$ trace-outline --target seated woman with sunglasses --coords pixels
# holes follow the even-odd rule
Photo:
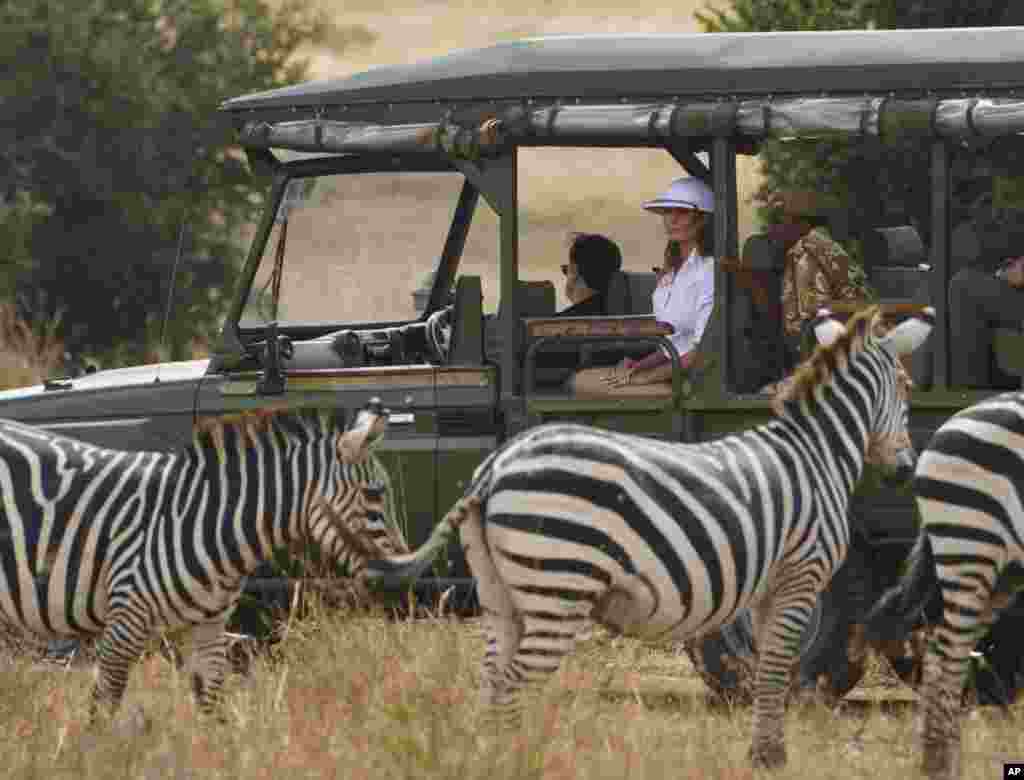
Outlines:
[[[613,274],[621,269],[622,257],[620,249],[614,241],[600,234],[573,233],[569,250],[569,262],[561,267],[565,280],[565,295],[572,305],[559,312],[556,316],[606,316],[607,289]]]
[[[622,260],[621,251],[616,243],[602,234],[572,233],[569,251],[569,262],[560,267],[565,277],[564,293],[571,305],[556,314],[560,317],[594,317],[607,316],[608,287],[613,276],[621,268]],[[535,382],[550,388],[560,387],[574,374],[581,361],[580,344],[573,342],[563,344],[556,340],[549,343],[535,355]]]

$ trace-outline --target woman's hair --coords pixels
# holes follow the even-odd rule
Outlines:
[[[700,212],[701,220],[696,239],[697,251],[703,256],[714,256],[714,229],[713,214],[709,212]],[[666,245],[665,254],[666,259],[675,261],[671,264],[677,264],[683,260],[680,254],[679,241],[669,240]]]

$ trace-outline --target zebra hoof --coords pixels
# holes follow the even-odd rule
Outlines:
[[[956,780],[960,777],[959,766],[959,751],[954,751],[944,746],[933,749],[925,748],[922,764],[922,771],[929,780]]]
[[[763,769],[773,769],[783,767],[787,762],[786,750],[784,744],[780,743],[768,743],[766,744],[756,745],[752,746],[749,755],[750,761],[754,768]]]

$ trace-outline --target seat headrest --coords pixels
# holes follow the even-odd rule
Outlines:
[[[653,308],[652,299],[652,294],[656,284],[656,274],[648,272],[630,272],[616,271],[610,279],[607,292],[606,307],[608,316],[624,316],[650,314]]]
[[[649,272],[630,272],[625,274],[629,284],[631,296],[631,309],[630,313],[636,315],[649,314],[653,312],[652,294],[657,284],[657,277],[655,273]]]
[[[516,291],[520,317],[549,317],[554,315],[556,310],[556,295],[553,283],[547,280],[537,281],[528,281],[520,280]]]
[[[869,266],[908,267],[915,267],[927,261],[924,245],[916,229],[910,225],[876,228],[867,232],[863,239],[864,256]]]
[[[629,314],[632,308],[632,298],[630,286],[625,272],[616,271],[610,276],[606,295],[606,311],[609,316],[621,316]]]
[[[785,250],[781,243],[772,239],[766,234],[761,233],[751,235],[744,243],[742,254],[742,268],[757,271],[777,271],[781,272],[785,264]]]

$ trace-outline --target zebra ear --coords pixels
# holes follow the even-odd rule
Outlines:
[[[357,415],[352,427],[341,435],[338,446],[339,454],[343,462],[348,463],[358,462],[364,459],[372,448],[382,439],[387,429],[389,415],[389,411],[385,409],[378,398],[373,398]]]
[[[892,355],[897,356],[912,352],[920,346],[926,339],[934,326],[935,310],[930,306],[924,308],[919,314],[903,322],[880,339],[879,343]]]
[[[818,344],[827,346],[833,343],[844,330],[844,325],[833,319],[830,311],[824,308],[819,310],[811,324]]]

